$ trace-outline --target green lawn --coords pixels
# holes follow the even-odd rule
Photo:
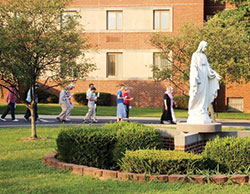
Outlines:
[[[67,193],[86,193],[93,194],[97,193],[104,194],[118,194],[123,193],[132,194],[136,193],[151,194],[167,193],[171,194],[196,193],[213,193],[228,194],[232,193],[239,194],[245,194],[250,193],[250,187],[246,185],[223,185],[225,186],[211,184],[211,185],[184,184],[154,183],[121,182],[117,181],[103,181],[88,177],[73,175],[67,172],[63,172],[44,165],[42,161],[43,157],[48,153],[55,151],[55,140],[60,129],[56,127],[50,128],[42,127],[38,127],[38,136],[50,138],[50,140],[27,142],[20,141],[21,138],[30,137],[30,128],[0,129],[0,193],[10,193],[8,194],[18,193],[22,194],[29,193],[58,193],[62,194]]]
[[[161,108],[145,108],[133,107],[130,112],[130,116],[133,117],[160,117],[161,115]],[[39,104],[38,107],[38,113],[41,115],[58,115],[61,111],[61,107],[57,104]],[[250,120],[250,113],[233,113],[227,112],[225,113],[220,113],[216,114],[217,118],[220,119],[237,119]],[[116,116],[116,107],[114,106],[98,106],[97,109],[97,116]],[[80,115],[85,115],[87,111],[87,106],[74,105],[74,108],[71,115],[75,116]],[[175,114],[177,118],[187,118],[188,114],[186,110],[175,109]],[[25,106],[21,104],[18,104],[16,110],[16,114],[24,114],[26,110]],[[0,104],[0,113],[2,113],[6,107],[6,105],[4,104]]]

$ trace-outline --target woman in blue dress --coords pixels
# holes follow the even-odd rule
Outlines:
[[[122,121],[123,121],[124,118],[126,118],[126,110],[125,108],[123,95],[122,91],[123,91],[125,86],[123,85],[125,84],[121,84],[120,87],[120,88],[117,93],[117,122]]]

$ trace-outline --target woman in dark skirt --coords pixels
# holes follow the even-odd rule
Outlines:
[[[172,87],[168,87],[164,95],[163,108],[163,110],[160,122],[162,124],[164,124],[164,121],[167,121],[172,124],[177,124],[174,121],[175,119],[176,121],[173,109],[173,97],[172,92],[173,94],[173,89]]]

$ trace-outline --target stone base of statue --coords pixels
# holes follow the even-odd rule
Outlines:
[[[201,124],[197,124],[181,123],[177,123],[177,125],[176,127],[178,132],[183,133],[212,133],[221,132],[222,126],[222,124],[221,123],[217,123]]]

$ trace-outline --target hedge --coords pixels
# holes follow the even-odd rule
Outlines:
[[[175,108],[179,109],[183,109],[187,110],[188,108],[188,106],[189,96],[179,95],[181,96],[174,96]]]
[[[202,156],[197,154],[177,151],[163,150],[152,150],[146,149],[148,150],[141,150],[131,151],[127,150],[124,157],[119,163],[120,168],[127,172],[135,173],[158,174],[185,174],[191,172],[193,175],[198,169],[202,170],[207,168],[206,164],[208,159],[204,160]]]
[[[104,106],[110,106],[112,101],[112,98],[110,93],[102,93],[101,91],[100,96],[97,101],[97,105]],[[87,105],[86,93],[75,93],[74,96],[73,95],[75,101],[82,105]]]
[[[58,103],[59,101],[58,95],[57,97],[55,94],[52,94],[48,92],[43,90],[39,90],[38,93],[39,104],[40,103]]]
[[[95,167],[109,169],[118,167],[117,163],[123,156],[126,150],[133,150],[151,148],[155,148],[159,149],[162,148],[162,138],[160,132],[151,127],[146,126],[142,124],[136,123],[120,122],[122,123],[118,123],[106,124],[101,127],[86,126],[72,127],[68,130],[62,130],[59,134],[56,140],[57,146],[58,159],[67,162],[77,164],[82,164]]]
[[[120,123],[106,124],[105,127],[110,129],[111,130],[116,130],[117,132],[117,143],[114,150],[114,160],[117,161],[122,158],[126,150],[150,149],[155,148],[160,150],[163,146],[163,142],[162,137],[159,131],[154,128],[155,127],[146,126],[142,124],[134,122],[122,122]]]
[[[73,96],[74,100],[79,103],[79,104],[84,105],[87,103],[86,97],[86,93],[75,93]]]
[[[203,154],[204,157],[209,158],[216,161],[219,165],[220,169],[221,172],[225,172],[234,173],[248,171],[249,173],[250,163],[250,137],[238,138],[234,137],[230,137],[220,138],[218,137],[213,140],[208,142],[207,141]]]
[[[57,158],[65,162],[90,166],[94,167],[107,169],[112,167],[115,164],[113,160],[113,150],[115,145],[117,141],[115,133],[103,127],[83,126],[78,127],[72,127],[67,130],[62,130],[59,134],[56,140],[57,146]]]

